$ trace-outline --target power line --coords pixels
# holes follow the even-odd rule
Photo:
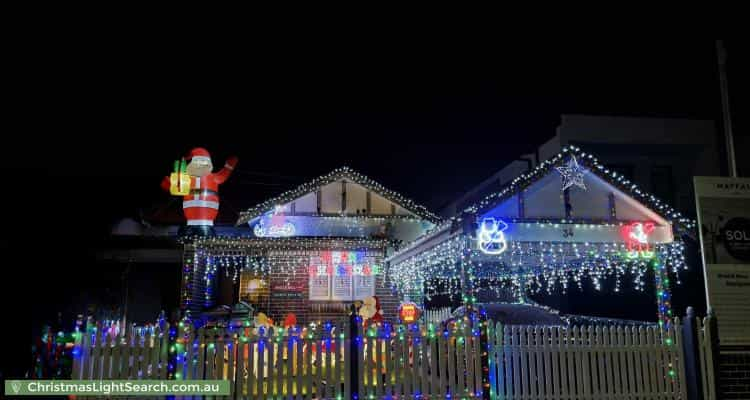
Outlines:
[[[271,186],[290,186],[295,184],[293,183],[287,183],[289,182],[279,183],[264,182],[254,181],[248,181],[240,179],[234,181],[238,184],[243,185],[250,185]]]
[[[306,180],[311,178],[304,176],[287,175],[256,171],[240,170],[235,170],[236,173],[244,174],[245,175],[266,176],[282,178],[289,178],[291,179]]]

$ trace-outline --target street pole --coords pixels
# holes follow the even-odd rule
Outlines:
[[[727,53],[722,40],[717,40],[716,44],[718,63],[718,68],[721,93],[722,106],[723,124],[726,147],[729,177],[737,177],[737,173],[736,164],[731,116],[730,102],[728,92],[728,85],[726,71],[726,65]]]

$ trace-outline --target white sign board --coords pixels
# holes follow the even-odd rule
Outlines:
[[[695,177],[696,203],[706,286],[707,304],[715,313],[718,320],[720,345],[725,346],[750,346],[750,178],[702,177]]]

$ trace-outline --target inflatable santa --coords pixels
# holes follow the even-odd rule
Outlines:
[[[187,163],[184,173],[189,176],[189,190],[179,192],[183,197],[183,212],[187,221],[187,228],[184,232],[189,235],[214,235],[213,224],[219,210],[219,197],[218,192],[219,186],[229,178],[238,161],[236,157],[230,157],[220,171],[213,173],[213,167],[210,155],[206,149],[194,147],[186,157]],[[162,182],[162,189],[175,193],[175,189],[170,187],[175,184],[175,179],[166,176]],[[177,184],[181,183],[178,176]]]

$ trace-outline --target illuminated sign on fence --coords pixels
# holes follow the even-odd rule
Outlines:
[[[420,315],[420,309],[415,303],[411,302],[405,302],[400,305],[399,310],[399,317],[403,323],[414,323],[419,319]]]

